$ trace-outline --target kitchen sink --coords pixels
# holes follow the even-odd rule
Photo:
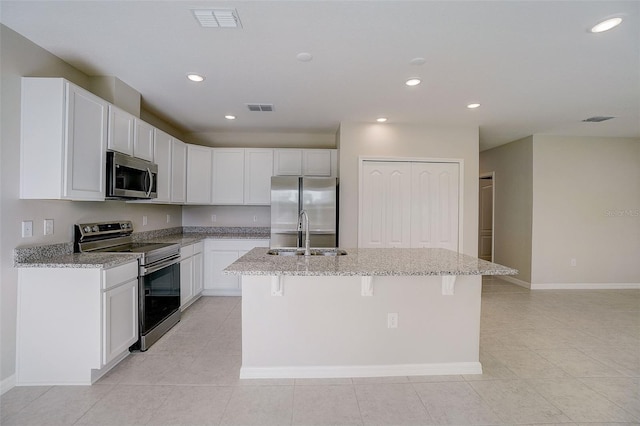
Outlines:
[[[310,249],[310,256],[340,256],[347,255],[347,251],[340,249],[329,248],[327,249]],[[304,256],[304,249],[271,249],[266,252],[270,255],[287,256]]]

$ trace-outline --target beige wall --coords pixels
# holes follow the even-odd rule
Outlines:
[[[553,284],[614,283],[640,283],[640,151],[640,139],[541,136],[535,135],[533,146],[533,227],[532,252],[532,288]],[[576,259],[576,266],[571,266],[571,259]]]
[[[462,253],[477,256],[478,192],[477,188],[478,172],[478,127],[438,127],[415,124],[379,124],[342,122],[340,127],[338,140],[340,171],[340,247],[357,247],[358,237],[358,187],[359,156],[464,159],[464,165],[462,225],[463,225],[463,236]]]
[[[208,227],[212,226],[216,227],[220,226],[235,227],[270,227],[270,206],[184,206],[182,209],[182,220],[183,226],[199,226]],[[216,221],[212,222],[212,215],[216,215]]]
[[[336,148],[336,138],[334,133],[330,132],[279,132],[275,131],[271,132],[241,132],[212,132],[190,133],[185,135],[185,142],[207,146],[222,147],[237,147],[237,146],[257,148]]]
[[[533,136],[482,152],[480,152],[480,174],[494,172],[495,207],[494,212],[494,262],[518,269],[519,273],[515,278],[527,283],[531,283],[532,224],[533,177]]]
[[[19,188],[20,96],[22,76],[63,77],[85,88],[90,89],[90,78],[6,27],[0,26],[0,72],[1,78],[0,111],[0,183],[1,187],[0,210],[1,271],[0,292],[1,331],[0,350],[0,380],[4,381],[15,373],[16,288],[17,282],[17,271],[13,266],[13,251],[14,247],[68,242],[72,240],[72,227],[74,223],[108,220],[131,219],[137,232],[181,225],[181,207],[138,204],[128,204],[120,201],[90,202],[18,200]],[[22,220],[33,220],[33,238],[21,238],[20,229]],[[43,236],[43,220],[45,219],[54,219],[54,235]],[[145,214],[148,218],[148,226],[142,227],[142,218]],[[166,214],[171,214],[171,223],[166,223]]]

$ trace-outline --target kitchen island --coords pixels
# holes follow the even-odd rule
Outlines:
[[[482,372],[479,356],[479,342],[482,275],[513,275],[517,270],[444,249],[347,249],[345,256],[293,256],[271,255],[266,248],[255,248],[227,268],[224,273],[242,276],[242,357],[241,378],[310,378],[477,374]]]

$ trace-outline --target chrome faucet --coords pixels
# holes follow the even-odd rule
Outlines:
[[[303,221],[304,219],[305,235],[305,245],[304,256],[310,256],[310,250],[309,227],[309,220],[307,212],[303,208],[300,212],[298,219],[298,231],[303,231]]]

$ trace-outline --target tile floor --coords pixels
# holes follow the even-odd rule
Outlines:
[[[92,387],[16,387],[1,397],[1,424],[6,425],[308,425],[536,424],[589,425],[640,424],[640,290],[581,291],[529,291],[496,278],[486,278],[483,285],[481,347],[482,375],[311,380],[238,380],[241,356],[240,327],[240,298],[202,298],[184,313],[182,321],[146,353],[133,354]]]

